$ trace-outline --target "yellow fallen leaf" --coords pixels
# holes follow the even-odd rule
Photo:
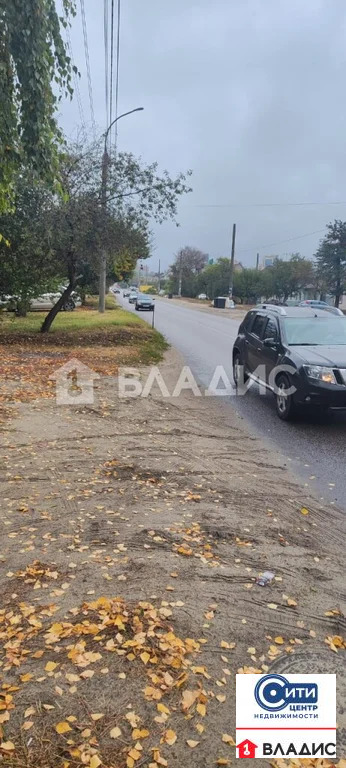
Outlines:
[[[140,654],[140,657],[144,664],[146,665],[150,659],[150,654],[148,652],[144,651],[144,652]]]
[[[9,721],[10,719],[10,713],[7,711],[0,714],[0,724],[4,724],[4,723]]]
[[[177,739],[177,735],[174,730],[169,729],[165,731],[164,736],[164,742],[171,746],[175,743]]]
[[[146,729],[141,729],[135,728],[132,733],[132,738],[136,741],[139,739],[147,738],[150,734],[150,732]]]
[[[0,745],[0,749],[7,752],[10,752],[15,750],[15,745],[10,741],[6,742],[1,742]]]
[[[135,761],[137,761],[141,756],[141,751],[140,751],[134,747],[129,751],[128,756],[131,758]]]
[[[162,703],[161,702],[157,704],[157,710],[162,713],[168,714],[168,715],[170,714],[170,710]]]
[[[36,712],[35,708],[32,706],[31,706],[25,710],[24,715],[25,718],[30,717],[30,716],[35,714]]]
[[[104,717],[104,714],[100,713],[93,713],[95,714],[91,714],[91,719],[96,722]]]
[[[224,733],[222,736],[222,740],[223,742],[228,744],[231,746],[236,746],[235,742],[233,738],[233,737],[228,734]]]
[[[222,766],[228,766],[230,763],[230,761],[224,758],[218,758],[216,762],[217,765]]]
[[[284,644],[284,639],[280,636],[278,636],[274,638],[274,642],[277,644]]]
[[[72,730],[70,726],[66,721],[61,721],[63,722],[58,723],[55,727],[56,732],[61,735]]]
[[[188,739],[186,743],[190,748],[194,748],[201,742],[197,741]]]
[[[33,721],[27,721],[23,724],[22,729],[26,731],[31,729],[33,727],[34,723]]]
[[[278,605],[274,603],[270,603],[266,605],[268,606],[267,607],[273,610],[276,610],[278,606],[276,606]]]
[[[216,695],[216,699],[221,703],[224,703],[226,700],[226,695],[218,694],[220,695]]]
[[[303,515],[307,515],[309,514],[309,510],[307,508],[303,507],[301,509],[301,514]]]
[[[45,671],[50,672],[54,671],[58,665],[57,663],[51,661],[47,662],[47,663],[45,667]]]
[[[198,697],[199,697],[200,691],[199,689],[195,690],[185,690],[182,695],[182,707],[183,711],[187,711],[195,702]]]
[[[295,600],[291,598],[287,598],[287,602],[288,606],[294,607],[297,606],[297,602]]]
[[[197,723],[196,726],[196,730],[197,730],[199,734],[202,734],[203,733],[205,729],[203,725],[199,723]]]
[[[89,764],[89,768],[99,768],[99,766],[103,763],[97,754],[95,755],[93,755],[91,759]]]
[[[21,682],[26,683],[24,682],[28,682],[33,678],[33,674],[29,673],[27,673],[20,676]]]
[[[206,713],[206,708],[205,704],[199,702],[196,707],[196,710],[200,716],[205,717]]]

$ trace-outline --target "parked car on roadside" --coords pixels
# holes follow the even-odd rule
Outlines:
[[[137,299],[135,303],[135,308],[137,311],[142,310],[146,310],[153,311],[154,309],[154,300],[151,296],[144,294],[138,294]]]
[[[30,300],[30,311],[49,311],[57,302],[61,296],[64,289],[64,287],[58,292],[52,292],[43,294]],[[82,303],[80,296],[75,291],[70,296],[66,301],[62,308],[63,311],[73,311],[76,307],[80,307]],[[0,305],[3,308],[7,308],[8,311],[16,311],[17,303],[20,297],[16,296],[8,296],[1,296]]]
[[[324,310],[308,306],[300,307],[282,307],[264,304],[249,311],[240,326],[237,338],[233,347],[233,374],[236,387],[241,387],[243,382],[251,378],[275,393],[277,415],[281,420],[290,420],[299,410],[315,408],[319,410],[325,410],[329,408],[346,409],[346,316],[332,315]]]
[[[330,305],[326,302],[318,300],[304,300],[299,303],[299,306],[309,306],[312,308],[319,309],[330,312],[332,314],[339,315],[343,315],[343,313],[340,309]]]

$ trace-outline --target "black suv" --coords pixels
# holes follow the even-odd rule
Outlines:
[[[346,317],[334,315],[318,309],[309,307],[287,307],[262,304],[249,311],[240,326],[233,350],[233,372],[235,384],[240,392],[250,377],[275,393],[277,414],[283,420],[290,420],[299,408],[318,407],[319,409],[338,408],[346,409]]]

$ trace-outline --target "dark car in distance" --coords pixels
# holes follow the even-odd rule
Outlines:
[[[320,410],[331,408],[346,409],[346,317],[332,314],[311,306],[297,307],[275,306],[263,304],[249,311],[241,324],[233,348],[233,374],[236,387],[240,389],[244,382],[251,378],[275,393],[277,415],[283,420],[289,420],[300,410],[314,407]]]
[[[135,309],[138,311],[143,310],[153,311],[154,309],[154,301],[152,297],[148,295],[144,294],[138,294],[137,297],[135,305]]]

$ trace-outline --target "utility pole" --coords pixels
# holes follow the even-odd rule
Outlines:
[[[101,192],[101,206],[103,214],[102,219],[102,224],[106,230],[107,199],[108,171],[110,160],[107,148],[107,142],[109,133],[112,127],[116,124],[118,120],[134,112],[143,111],[144,107],[140,107],[124,113],[116,118],[112,122],[108,127],[104,135],[104,149],[102,161]],[[105,313],[106,282],[107,262],[107,250],[104,245],[101,252],[99,282],[99,302],[98,309],[100,313]]]
[[[236,229],[236,225],[234,222],[233,226],[232,237],[232,244],[231,253],[230,266],[229,289],[229,298],[232,298],[233,294],[233,283],[234,269],[235,247]]]
[[[106,231],[107,200],[107,190],[108,172],[109,158],[106,141],[102,161],[102,175],[101,196],[102,218],[102,225]],[[99,304],[98,308],[100,313],[105,313],[106,282],[107,262],[107,251],[104,245],[101,252],[100,264],[99,285]]]
[[[178,292],[178,296],[181,297],[182,293],[182,253],[180,253],[179,258],[179,281]]]
[[[159,258],[158,273],[158,292],[160,292],[161,288],[161,275],[160,264],[160,260]]]
[[[258,253],[257,252],[256,263],[256,269],[258,272],[259,268],[259,258],[260,254]]]

